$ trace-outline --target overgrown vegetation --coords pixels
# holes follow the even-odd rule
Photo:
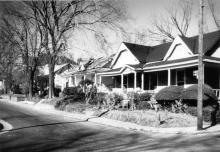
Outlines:
[[[85,84],[80,87],[75,87],[65,88],[63,92],[63,97],[56,101],[55,108],[60,110],[64,110],[69,112],[86,113],[86,111],[93,111],[93,115],[97,116],[106,111],[110,111],[104,115],[104,117],[119,120],[137,123],[143,125],[161,127],[179,127],[194,126],[196,122],[195,120],[196,114],[196,107],[186,103],[188,100],[182,99],[183,95],[182,94],[185,90],[181,87],[175,86],[171,86],[163,89],[154,96],[151,94],[144,92],[122,92],[124,93],[108,92],[105,93],[101,92],[97,92],[97,88],[91,83]],[[204,111],[204,121],[210,122],[210,114],[213,109],[212,104],[209,106],[205,106]],[[213,95],[209,87],[204,93]],[[191,91],[195,86],[189,88]],[[220,117],[219,112],[217,117]],[[135,108],[133,106],[134,104]]]
[[[154,112],[156,111],[150,110],[146,110],[148,111],[143,110],[127,111],[119,111],[115,110],[111,111],[103,116],[112,119],[128,122],[130,122],[146,126],[157,127],[188,127],[195,126],[196,124],[196,117],[185,114],[176,114],[166,111]]]

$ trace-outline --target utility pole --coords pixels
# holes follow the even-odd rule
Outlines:
[[[199,35],[198,58],[198,93],[197,110],[197,130],[202,130],[203,128],[203,97],[204,91],[203,93],[204,83],[204,72],[203,55],[203,17],[204,1],[202,0],[200,0],[199,9]]]

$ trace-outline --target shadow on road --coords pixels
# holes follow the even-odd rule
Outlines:
[[[32,152],[69,151],[112,151],[130,151],[134,152],[145,151],[177,151],[181,149],[186,149],[183,151],[217,151],[220,147],[219,143],[220,141],[220,135],[200,136],[186,136],[182,135],[168,136],[164,135],[160,137],[161,136],[153,136],[149,134],[144,134],[135,132],[131,132],[127,130],[123,130],[111,128],[106,128],[99,125],[91,128],[88,126],[77,125],[77,123],[82,123],[83,125],[85,121],[78,121],[76,122],[66,122],[46,124],[26,127],[22,128],[27,128],[39,127],[43,130],[38,130],[41,132],[27,132],[27,130],[23,130],[20,127],[0,137],[0,151],[3,152]],[[70,123],[75,125],[69,126]],[[61,124],[63,126],[56,126]]]
[[[66,122],[62,122],[50,123],[46,124],[34,125],[28,126],[17,128],[12,129],[8,130],[1,131],[0,129],[0,132],[10,131],[14,131],[24,129],[29,129],[35,127],[44,127],[52,125],[57,125],[70,124],[82,122],[86,122],[88,120],[84,120],[82,121],[78,121]]]

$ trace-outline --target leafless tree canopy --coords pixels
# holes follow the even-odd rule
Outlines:
[[[8,15],[3,18],[3,30],[2,30],[7,37],[9,42],[15,46],[16,51],[20,52],[20,56],[22,57],[23,63],[26,67],[26,71],[29,71],[28,77],[32,77],[31,71],[36,70],[37,60],[42,51],[48,55],[49,74],[49,97],[53,97],[54,81],[54,68],[59,56],[62,52],[66,50],[67,42],[68,35],[74,31],[80,29],[90,29],[96,31],[99,26],[97,25],[108,26],[112,28],[116,26],[115,21],[123,18],[123,9],[119,9],[122,5],[114,0],[82,0],[60,1],[53,0],[47,1],[42,0],[40,1],[24,1],[4,2],[5,6],[4,13]]]
[[[155,16],[154,20],[153,21],[153,29],[150,29],[149,32],[152,36],[154,40],[158,40],[160,41],[165,39],[166,40],[170,41],[174,40],[175,36],[175,33],[177,33],[183,36],[185,36],[187,35],[188,27],[189,29],[192,13],[192,1],[184,0],[182,1],[178,1],[178,9],[176,5],[172,6],[173,7],[166,8],[166,12],[168,13],[168,17],[164,17],[163,15],[159,16]]]
[[[110,25],[114,20],[118,19],[119,14],[120,10],[115,8],[112,1],[101,0],[91,1],[84,0],[62,1],[57,1],[53,0],[51,1],[30,1],[24,2],[30,12],[28,18],[36,21],[40,28],[46,35],[45,46],[47,53],[49,57],[49,63],[48,61],[49,67],[49,97],[53,97],[54,79],[54,67],[57,59],[57,55],[61,52],[65,50],[66,46],[66,36],[70,30],[75,30],[81,27],[81,28],[101,23],[101,24]]]
[[[4,39],[14,48],[12,48],[14,52],[11,54],[18,54],[18,59],[15,60],[17,64],[23,71],[24,75],[26,75],[27,81],[26,80],[29,90],[29,96],[32,97],[33,87],[34,77],[40,62],[40,58],[43,53],[44,48],[43,47],[44,35],[39,28],[39,27],[34,20],[27,20],[27,15],[21,12],[17,11],[13,8],[9,7],[6,6],[6,10],[2,16],[1,20],[2,22],[1,27],[1,31],[4,36]]]
[[[219,9],[215,7],[215,2],[212,0],[208,0],[208,3],[210,11],[214,21],[217,28],[220,29],[220,20],[218,15],[216,11],[216,9]]]

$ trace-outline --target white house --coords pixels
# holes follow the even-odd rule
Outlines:
[[[146,46],[134,44],[123,42],[119,48],[117,53],[113,60],[111,65],[111,69],[97,74],[101,77],[101,82],[107,86],[114,89],[120,89],[124,88],[131,89],[135,89],[139,88],[150,92],[154,92],[166,86],[173,85],[182,85],[186,87],[190,85],[198,82],[197,78],[198,56],[198,36],[190,37],[185,37],[177,36],[172,43],[166,43],[154,46]],[[203,56],[205,75],[205,83],[209,85],[213,88],[218,92],[220,88],[220,31],[216,31],[210,33],[204,34],[204,58]]]

